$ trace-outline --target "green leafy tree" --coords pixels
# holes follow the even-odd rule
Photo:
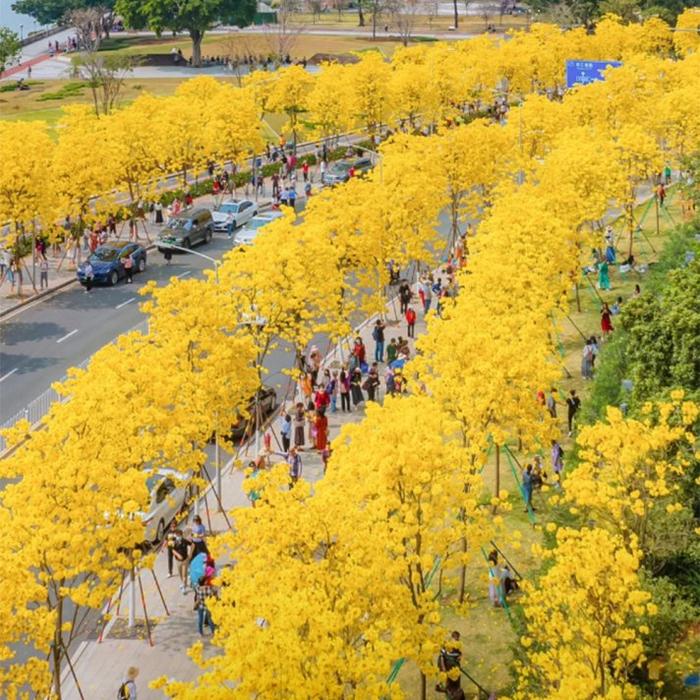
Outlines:
[[[102,8],[107,14],[114,6],[115,0],[18,0],[12,4],[12,9],[19,13],[31,16],[39,23],[47,25],[56,23],[63,19],[66,14],[74,10],[96,7]]]
[[[201,46],[205,32],[218,22],[240,26],[245,26],[251,22],[256,10],[256,0],[190,0],[185,3],[177,3],[170,0],[117,0],[116,12],[123,17],[127,25],[135,29],[149,28],[158,33],[168,29],[175,31],[187,31],[192,41],[192,63],[196,66],[201,66]]]
[[[14,32],[4,27],[0,27],[0,74],[4,71],[6,66],[13,61],[20,51],[21,47],[18,35]]]
[[[636,400],[642,401],[671,387],[682,386],[692,391],[700,387],[700,285],[700,259],[695,259],[686,267],[670,272],[668,283],[659,295],[647,293],[629,302],[621,317],[622,325],[629,335],[629,342],[627,346],[628,359]]]

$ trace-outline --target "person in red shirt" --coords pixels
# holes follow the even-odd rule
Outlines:
[[[409,307],[406,312],[405,316],[407,324],[407,334],[409,338],[414,338],[414,330],[416,319],[416,314],[415,310],[411,307]]]
[[[364,364],[366,360],[366,348],[361,338],[357,337],[354,342],[352,353],[355,359],[355,367],[360,368],[362,364]]]
[[[348,175],[350,179],[351,178],[354,177],[355,173],[355,169],[354,166],[351,166],[348,171]]]
[[[308,182],[309,174],[309,166],[308,162],[305,161],[302,166],[303,180],[304,182]]]

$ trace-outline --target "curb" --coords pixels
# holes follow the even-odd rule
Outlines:
[[[53,287],[30,297],[23,301],[17,303],[7,309],[0,311],[0,319],[15,312],[32,303],[47,297],[53,293],[61,290],[77,282],[77,279],[70,279],[64,281]]]

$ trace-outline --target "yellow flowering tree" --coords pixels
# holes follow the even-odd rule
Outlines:
[[[645,614],[653,614],[655,609],[648,593],[639,587],[639,550],[627,548],[620,537],[602,529],[573,530],[564,528],[557,532],[556,549],[540,553],[548,559],[549,568],[534,586],[529,580],[524,583],[523,609],[527,626],[526,636],[521,638],[525,659],[516,663],[518,682],[515,698],[544,698],[558,700],[575,697],[587,700],[628,697],[635,693],[629,676],[643,663],[643,636],[648,630],[634,621]]]

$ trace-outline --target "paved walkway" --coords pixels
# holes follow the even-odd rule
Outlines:
[[[147,687],[151,681],[163,675],[179,680],[193,680],[200,671],[187,655],[187,649],[200,638],[197,632],[192,593],[182,595],[177,577],[168,578],[166,552],[157,555],[154,570],[170,613],[166,615],[151,571],[141,572],[148,615],[156,620],[153,632],[153,647],[144,637],[130,638],[125,634],[128,594],[124,594],[119,616],[108,623],[103,641],[98,643],[97,632],[75,652],[73,661],[84,697],[90,700],[112,700],[127,668],[132,665],[139,667],[138,692],[139,700],[162,698],[162,694]],[[228,464],[223,479],[223,505],[228,512],[250,506],[242,489],[243,475]],[[303,454],[303,478],[312,483],[320,480],[324,471],[319,453],[307,449]],[[364,404],[358,410],[348,413],[328,413],[330,439],[335,438],[345,423],[358,421],[364,416]],[[202,503],[200,511],[206,525],[209,517],[212,532],[222,532],[227,527],[223,516],[217,513],[214,496],[209,494],[206,504]],[[395,310],[399,306],[390,304],[388,308],[386,342],[400,335],[406,337],[405,323],[396,321]],[[372,325],[371,320],[360,327],[358,334],[362,336],[369,358],[374,352],[374,342],[371,338]],[[70,673],[67,669],[64,673],[64,699],[80,700]],[[139,601],[136,608],[137,624],[143,636],[143,608]],[[424,332],[425,326],[422,312],[418,312],[417,334]],[[327,358],[329,362],[340,357],[337,347]],[[209,637],[205,637],[205,646],[212,654],[216,648],[209,645]],[[253,446],[248,445],[248,458],[254,457]],[[381,364],[379,373],[384,387],[383,372],[386,366]],[[348,347],[345,343],[343,356],[347,357]],[[285,408],[292,409],[293,402],[289,401]],[[415,347],[411,339],[410,346],[413,354]],[[382,390],[378,396],[381,401],[384,395]]]

